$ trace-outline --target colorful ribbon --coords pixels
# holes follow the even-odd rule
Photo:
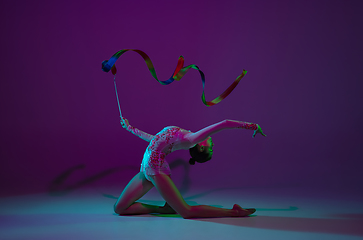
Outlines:
[[[238,76],[234,82],[220,95],[216,98],[211,101],[207,102],[205,99],[205,95],[204,91],[205,85],[205,76],[203,72],[194,64],[184,67],[184,59],[181,55],[178,60],[177,66],[172,76],[166,81],[162,81],[158,80],[155,70],[150,58],[147,54],[140,50],[132,49],[123,49],[114,54],[110,59],[102,62],[102,70],[109,73],[110,69],[113,75],[116,75],[117,70],[115,66],[115,63],[119,57],[123,54],[128,51],[133,51],[138,53],[144,59],[151,74],[159,83],[163,85],[167,85],[173,82],[174,80],[179,81],[191,68],[199,71],[202,81],[203,85],[202,100],[203,103],[208,106],[212,106],[220,102],[224,99],[230,94],[247,72],[246,70],[243,70],[242,74]]]

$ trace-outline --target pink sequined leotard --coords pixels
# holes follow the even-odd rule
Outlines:
[[[150,175],[155,175],[162,174],[171,175],[171,171],[168,164],[165,160],[165,157],[170,153],[176,150],[184,149],[188,149],[194,146],[186,136],[191,132],[175,126],[170,126],[166,127],[154,136],[151,140],[145,152],[141,165],[140,171],[143,172],[148,180]]]

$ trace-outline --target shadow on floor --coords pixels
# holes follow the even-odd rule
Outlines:
[[[107,176],[116,172],[130,170],[134,170],[139,167],[128,165],[130,166],[115,167],[104,170],[98,173],[92,175],[80,181],[74,183],[66,184],[66,180],[73,174],[76,174],[77,171],[85,168],[86,166],[83,164],[81,164],[70,168],[66,170],[59,175],[53,180],[52,180],[48,190],[49,195],[58,196],[67,194],[72,191],[83,187],[91,184]]]

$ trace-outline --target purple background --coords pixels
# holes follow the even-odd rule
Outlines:
[[[268,138],[251,138],[252,132],[245,130],[228,130],[214,135],[214,156],[211,162],[188,167],[188,151],[178,151],[169,156],[175,182],[184,191],[193,186],[208,189],[219,187],[308,186],[339,187],[360,186],[363,182],[361,149],[362,143],[362,10],[362,1],[192,1],[35,1],[1,1],[1,77],[0,178],[1,196],[45,191],[70,190],[87,185],[95,187],[123,187],[138,170],[147,144],[120,127],[112,74],[101,72],[101,62],[123,48],[136,48],[144,51],[151,57],[160,80],[165,80],[171,76],[180,55],[184,55],[186,64],[197,64],[206,75],[206,99],[210,100],[219,95],[245,68],[248,72],[234,92],[221,103],[212,107],[205,107],[200,100],[202,89],[198,71],[191,71],[180,81],[167,86],[160,85],[151,76],[141,57],[133,52],[125,53],[116,64],[119,70],[117,79],[123,113],[133,126],[154,134],[167,125],[174,125],[195,131],[226,118],[260,123]]]

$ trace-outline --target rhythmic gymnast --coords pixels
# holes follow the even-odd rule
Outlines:
[[[149,143],[144,155],[139,173],[135,175],[125,188],[118,199],[114,206],[114,210],[117,214],[124,215],[149,214],[154,213],[173,214],[178,213],[184,218],[238,217],[245,217],[254,213],[256,209],[244,209],[236,204],[230,209],[219,208],[205,205],[191,206],[186,203],[171,178],[171,172],[168,163],[164,160],[168,154],[174,151],[184,149],[189,149],[191,157],[189,163],[193,166],[195,162],[202,163],[211,160],[213,153],[213,143],[210,136],[225,129],[233,129],[240,128],[254,130],[253,137],[257,134],[265,135],[258,124],[244,122],[231,120],[225,120],[202,129],[194,133],[175,126],[168,126],[155,135],[148,134],[130,125],[127,119],[121,118],[121,125],[125,129]],[[154,185],[166,202],[163,207],[155,206],[141,203],[136,201],[146,194]]]
[[[135,175],[125,188],[116,202],[114,206],[114,210],[117,214],[124,215],[129,215],[158,213],[171,214],[178,213],[184,218],[213,217],[244,217],[252,214],[257,210],[253,209],[243,209],[239,205],[235,204],[232,209],[225,209],[205,205],[191,206],[186,203],[171,178],[171,172],[168,164],[164,158],[171,152],[182,149],[189,150],[191,158],[189,162],[192,166],[196,162],[203,163],[209,161],[212,157],[214,145],[210,136],[225,129],[240,128],[254,130],[253,137],[257,134],[265,135],[258,124],[244,122],[231,120],[225,120],[207,127],[199,131],[194,133],[175,126],[166,127],[155,135],[148,134],[130,125],[127,119],[123,118],[121,111],[117,90],[115,78],[114,79],[115,90],[121,119],[122,127],[149,143],[144,155],[139,173]],[[191,69],[199,71],[203,85],[203,89],[202,100],[205,105],[212,106],[220,102],[230,94],[247,72],[245,69],[228,88],[223,93],[213,100],[208,102],[205,99],[204,89],[205,81],[204,73],[195,65],[184,66],[184,58],[181,56],[178,60],[178,64],[171,78],[165,81],[158,80],[154,67],[148,55],[141,50],[133,49],[124,49],[117,52],[108,60],[103,61],[102,66],[103,71],[108,72],[111,70],[112,74],[116,76],[116,71],[115,63],[120,56],[129,51],[137,52],[144,59],[151,74],[160,84],[167,85],[171,83],[175,80],[178,81]],[[156,206],[135,202],[147,193],[154,185],[166,202],[163,207]]]

